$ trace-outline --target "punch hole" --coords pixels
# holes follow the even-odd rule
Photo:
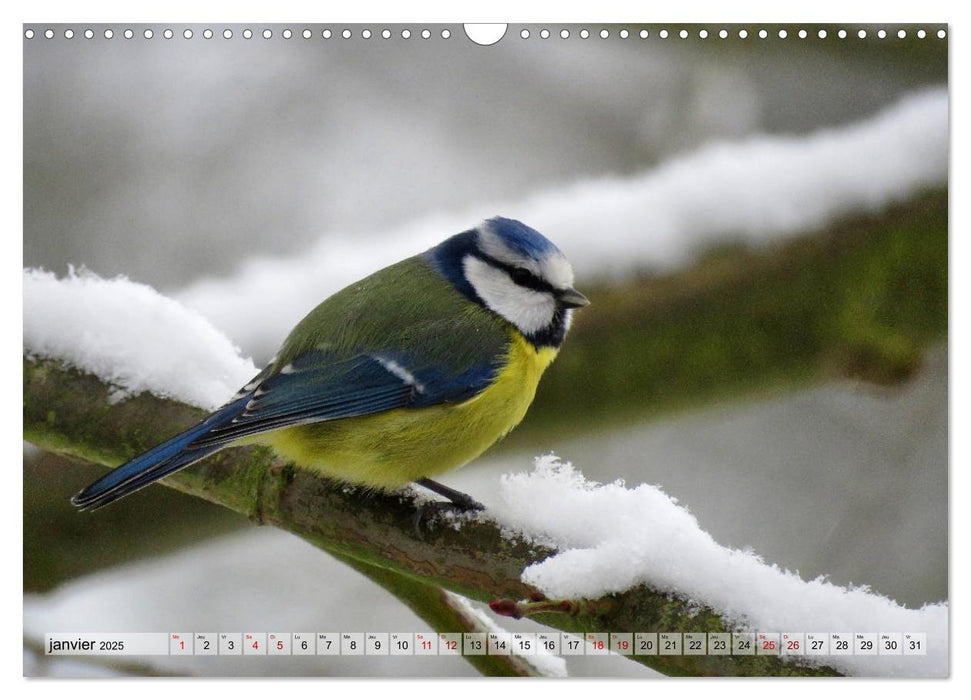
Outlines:
[[[549,38],[550,34],[550,30],[543,28],[540,32],[540,37],[545,40]]]
[[[193,33],[191,29],[185,29],[183,32],[183,37],[188,40],[192,38],[193,37]]]
[[[165,29],[163,32],[163,37],[166,39],[172,39],[174,35],[173,30],[171,29]]]
[[[332,35],[332,33],[330,29],[323,29],[321,33],[322,38],[326,39],[330,39]]]
[[[709,35],[708,31],[704,29],[703,29],[699,31],[699,37],[702,39],[707,39]]]
[[[817,34],[818,38],[823,39],[827,38],[827,33],[825,29],[820,29]]]
[[[668,30],[664,29],[661,29],[659,33],[659,37],[662,39],[666,39],[668,36]]]
[[[485,46],[493,45],[500,41],[504,36],[507,30],[507,24],[491,23],[470,23],[463,25],[464,32],[469,39],[478,45]],[[522,30],[527,34],[521,38],[528,38],[528,30]]]
[[[272,36],[272,31],[269,29],[264,29],[262,33],[262,37],[267,40],[271,38]],[[283,33],[286,34],[286,31],[290,31],[288,30],[287,30]]]
[[[145,29],[143,33],[144,38],[147,39],[152,39],[154,35],[154,32],[150,29]]]
[[[66,29],[64,32],[64,37],[67,39],[72,39],[74,36],[74,31],[70,29]]]
[[[204,30],[203,35],[206,40],[211,39],[214,35],[212,30],[208,28]]]
[[[560,37],[563,39],[568,39],[570,35],[569,30],[565,29],[562,29],[560,33]]]
[[[87,39],[91,39],[94,37],[94,33],[92,29],[88,29],[84,31],[84,37]]]
[[[133,38],[134,36],[134,31],[131,29],[126,29],[123,34],[124,38],[129,40]]]
[[[451,34],[450,30],[444,28],[441,32],[441,37],[442,39],[446,39],[450,38]]]
[[[942,29],[937,32],[938,39],[942,39],[946,38],[947,34],[948,33],[944,30]]]
[[[748,34],[747,30],[743,29],[738,32],[738,34],[739,38],[744,39],[748,38]]]
[[[411,31],[408,29],[403,29],[401,33],[401,37],[404,39],[409,39],[411,36]]]
[[[530,35],[530,33],[528,29],[522,29],[520,33],[521,38],[524,39],[528,39]],[[480,42],[475,42],[478,43]]]
[[[847,34],[846,30],[840,29],[837,34],[838,38],[842,39],[846,38]]]
[[[231,29],[226,29],[223,31],[223,35],[224,39],[230,39],[233,37],[233,33]]]
[[[644,29],[640,30],[639,35],[641,39],[647,39],[649,35],[649,33],[647,29]]]
[[[682,39],[687,39],[688,37],[688,32],[686,29],[682,29],[679,33],[679,37]]]
[[[867,32],[862,29],[858,31],[858,38],[863,39],[867,38]]]
[[[763,29],[759,31],[758,35],[760,39],[765,39],[769,36],[767,30]]]
[[[728,36],[728,31],[724,29],[723,29],[719,31],[718,36],[722,39],[726,39]]]
[[[391,38],[391,31],[388,29],[384,29],[381,34],[382,38],[387,40]]]
[[[366,29],[362,30],[361,35],[363,39],[367,39],[371,38],[372,34],[371,30],[369,29]]]
[[[787,31],[784,29],[780,29],[778,32],[778,37],[781,39],[785,39],[789,36],[788,35]]]
[[[589,30],[588,30],[584,28],[579,33],[579,35],[581,39],[585,39],[589,38],[590,34]]]
[[[35,35],[34,30],[27,28],[24,33],[25,38],[29,39],[33,39]]]
[[[807,38],[808,34],[808,33],[805,29],[801,29],[798,33],[798,38],[803,39]]]
[[[302,33],[302,37],[306,40],[311,38],[312,37],[312,33],[310,29],[304,29]]]
[[[431,34],[430,30],[424,28],[421,32],[421,37],[426,40],[430,38]]]
[[[600,33],[600,37],[603,39],[607,39],[609,36],[609,31],[605,29],[602,29]]]
[[[105,38],[108,39],[112,39],[114,35],[114,34],[113,30],[109,29],[105,29],[104,34]]]
[[[627,39],[629,36],[629,31],[626,29],[622,29],[619,33],[620,38],[623,39]]]
[[[905,30],[902,29],[897,31],[897,38],[902,39],[906,38],[907,34]]]
[[[881,29],[877,32],[877,37],[881,39],[882,39],[886,38],[887,34],[885,30]]]
[[[926,31],[922,29],[919,29],[917,33],[917,37],[921,39],[922,39],[926,37]]]
[[[252,38],[253,34],[252,30],[251,30],[247,28],[243,30],[242,34],[243,38],[248,40],[248,39]]]
[[[288,40],[292,38],[293,34],[292,30],[288,28],[282,31],[281,35],[282,35],[284,39]]]

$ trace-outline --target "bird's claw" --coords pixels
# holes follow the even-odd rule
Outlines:
[[[419,539],[423,539],[422,524],[433,520],[437,517],[442,515],[472,513],[484,510],[486,506],[463,494],[464,498],[453,501],[434,501],[417,504],[413,522],[415,532]]]

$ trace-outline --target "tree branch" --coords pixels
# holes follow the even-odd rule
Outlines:
[[[456,529],[447,524],[428,523],[420,535],[414,526],[415,505],[409,497],[371,493],[337,484],[282,462],[265,448],[228,448],[161,483],[291,532],[353,566],[393,592],[440,631],[460,631],[431,591],[440,587],[486,603],[499,598],[525,599],[533,593],[519,578],[524,568],[555,553],[551,550],[504,536],[497,523],[472,519]],[[24,438],[43,448],[115,467],[203,417],[204,411],[146,394],[119,402],[110,400],[110,388],[93,376],[63,367],[58,361],[24,358]],[[701,632],[727,631],[726,625],[713,611],[641,586],[600,600],[574,601],[569,613],[543,613],[535,616],[536,621],[567,632],[633,632],[638,631]],[[637,656],[632,659],[669,675],[838,675],[832,668],[791,663],[769,656]],[[486,673],[504,672],[493,668],[481,668]]]

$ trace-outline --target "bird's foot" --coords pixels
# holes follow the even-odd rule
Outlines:
[[[429,479],[419,479],[416,483],[448,499],[448,502],[436,501],[416,504],[416,510],[414,518],[414,529],[419,539],[423,539],[422,525],[432,520],[438,516],[471,513],[484,510],[484,506],[470,496]]]
[[[425,478],[414,482],[448,499],[451,504],[440,504],[446,506],[451,506],[452,510],[465,512],[470,511],[480,511],[486,509],[483,505],[467,494],[453,489],[430,479]]]
[[[416,535],[419,539],[423,539],[423,525],[432,521],[438,517],[442,516],[446,517],[479,511],[485,509],[482,505],[471,499],[469,504],[452,502],[435,501],[416,504],[416,509],[413,522]]]
[[[427,523],[439,516],[449,516],[457,514],[472,513],[483,510],[486,508],[470,496],[428,479],[423,479],[415,482],[450,500],[446,502],[440,501],[417,503],[414,519],[414,529],[419,539],[423,539],[423,523]]]

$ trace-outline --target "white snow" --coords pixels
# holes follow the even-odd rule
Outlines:
[[[383,236],[354,239],[333,232],[297,259],[251,260],[232,278],[199,282],[178,295],[183,305],[125,277],[107,280],[82,271],[62,279],[42,270],[23,271],[24,355],[59,358],[114,385],[117,398],[147,391],[211,409],[224,401],[257,370],[214,325],[245,346],[275,346],[295,322],[322,298],[375,269],[422,250],[494,213],[519,218],[543,231],[567,253],[581,277],[625,274],[636,268],[679,265],[704,242],[734,236],[755,242],[804,232],[851,213],[875,211],[947,181],[948,97],[944,89],[917,94],[865,122],[800,137],[766,136],[739,143],[711,146],[640,175],[587,182],[459,215],[430,217],[403,226]],[[709,605],[737,627],[762,631],[926,632],[928,656],[826,657],[826,662],[856,675],[943,676],[948,673],[948,605],[940,602],[914,611],[863,588],[843,588],[819,579],[810,581],[766,563],[753,553],[725,548],[700,528],[695,518],[656,487],[590,483],[569,466],[549,457],[539,459],[534,472],[505,477],[502,501],[489,514],[532,537],[556,543],[561,553],[526,569],[523,580],[554,597],[593,597],[644,583]]]
[[[386,231],[351,237],[340,231],[325,231],[312,248],[290,258],[252,259],[228,278],[199,280],[176,295],[181,301],[198,310],[250,352],[272,352],[292,326],[317,303],[344,286],[380,268],[431,247],[452,234],[477,226],[482,219],[497,214],[519,219],[543,232],[565,252],[581,280],[597,276],[622,276],[643,268],[663,269],[682,264],[707,243],[728,238],[760,243],[817,229],[850,214],[876,212],[929,188],[948,182],[949,104],[945,87],[918,92],[864,121],[799,136],[765,135],[737,142],[712,144],[631,177],[607,177],[533,193],[517,201],[483,202],[469,210],[425,217]]]
[[[71,273],[63,279],[43,270],[23,270],[24,355],[61,359],[74,367],[98,376],[116,388],[112,398],[119,399],[145,391],[205,408],[214,408],[225,401],[257,371],[251,360],[240,358],[238,349],[200,314],[160,294],[149,286],[133,282],[123,277],[107,280],[85,271]]]
[[[559,553],[524,570],[522,580],[553,598],[595,598],[643,584],[711,607],[738,630],[761,632],[876,632],[927,633],[927,656],[826,656],[823,661],[848,674],[869,676],[942,677],[948,674],[948,604],[934,603],[917,610],[908,609],[863,587],[846,589],[821,579],[810,581],[766,563],[753,552],[735,550],[719,545],[698,523],[692,514],[655,486],[644,484],[629,488],[621,481],[605,484],[587,481],[576,469],[551,455],[537,458],[533,472],[503,476],[500,502],[489,508],[489,516],[541,542],[557,544]],[[739,517],[758,517],[755,512]]]
[[[644,583],[710,606],[737,628],[778,632],[926,632],[928,656],[826,657],[827,662],[850,674],[942,677],[948,673],[948,604],[930,604],[919,610],[907,609],[864,588],[843,588],[819,579],[810,581],[766,563],[753,553],[729,549],[716,543],[689,512],[655,486],[626,487],[623,483],[601,484],[586,481],[578,471],[551,456],[538,458],[534,472],[503,477],[500,496],[488,515],[538,541],[555,543],[561,553],[525,569],[522,579],[553,597],[597,597]],[[84,272],[59,280],[46,271],[24,271],[24,353],[63,359],[116,385],[121,396],[146,390],[206,407],[217,405],[254,374],[257,369],[200,316],[147,287],[124,279],[105,280]],[[738,517],[758,517],[753,512]]]

